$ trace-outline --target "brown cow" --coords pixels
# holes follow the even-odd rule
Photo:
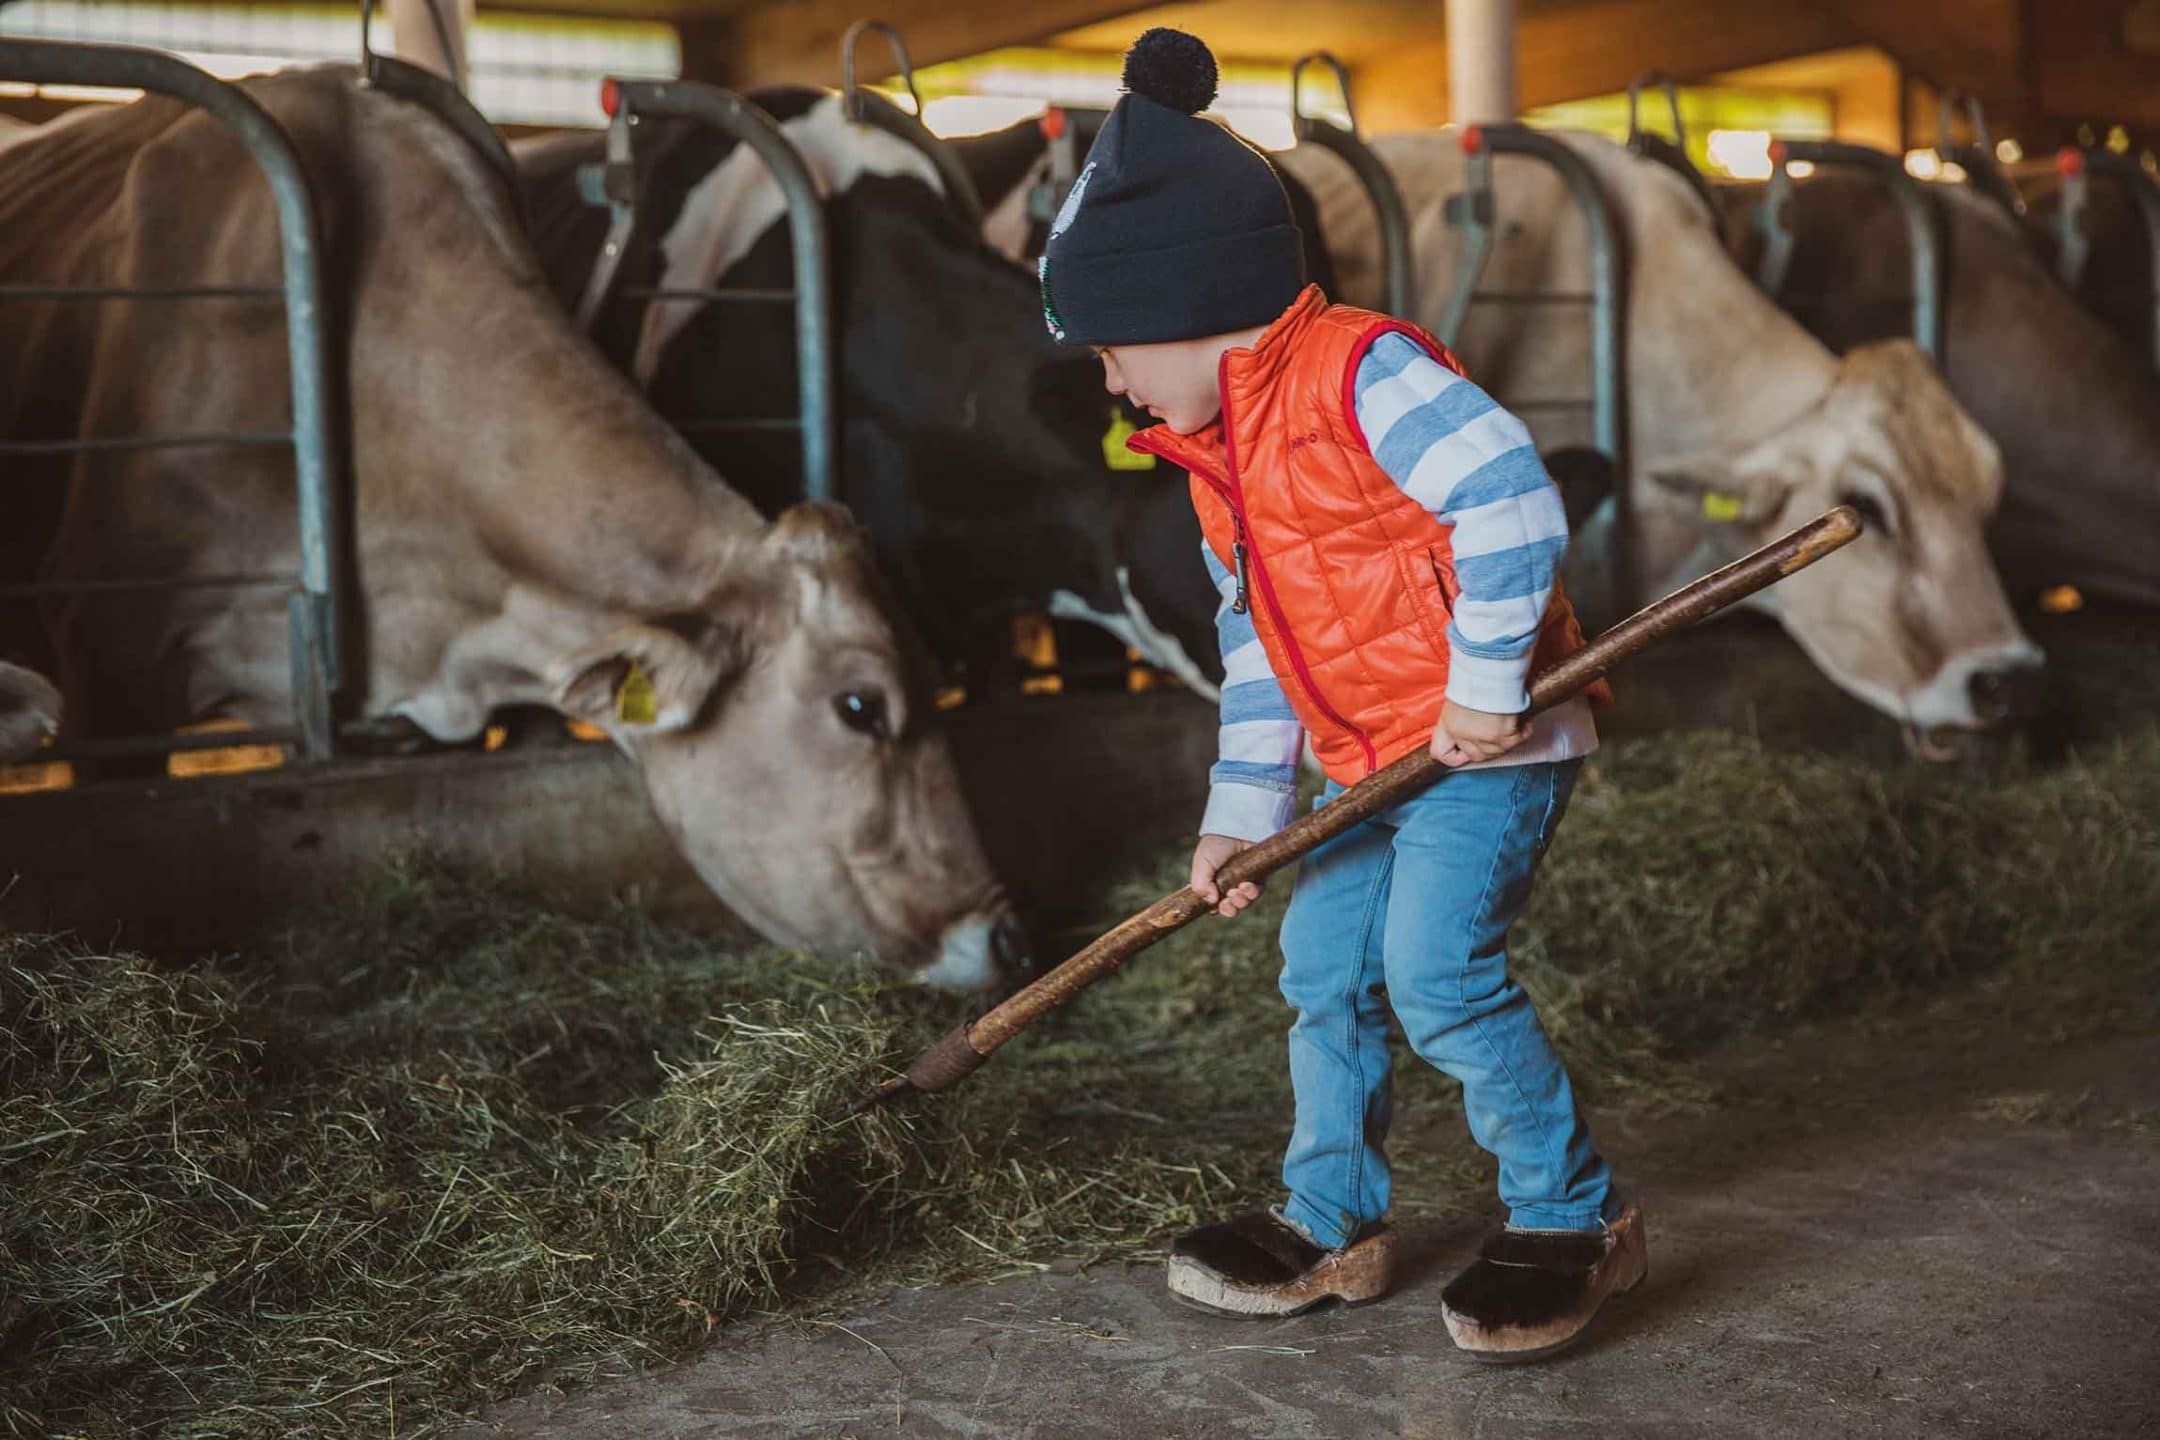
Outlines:
[[[1833,681],[1908,726],[1921,749],[2005,720],[2032,700],[2042,655],[2018,627],[1982,538],[2003,486],[1997,447],[1957,405],[1916,346],[1890,341],[1837,358],[1765,299],[1727,258],[1700,202],[1677,175],[1595,136],[1565,135],[1614,201],[1632,257],[1626,342],[1632,472],[1624,478],[1640,521],[1631,558],[1643,589],[1655,595],[1842,501],[1870,517],[1870,532],[1837,558],[1765,593],[1758,599]],[[1473,375],[1509,401],[1584,394],[1588,325],[1564,307],[1475,307],[1458,346]],[[1484,284],[1511,292],[1579,292],[1587,286],[1582,229],[1556,175],[1530,162],[1502,155],[1494,166],[1505,220]],[[1442,217],[1445,198],[1463,188],[1464,159],[1453,131],[1383,137],[1372,143],[1406,195],[1421,289],[1419,320],[1435,324],[1453,275],[1462,234]],[[1316,199],[1329,254],[1350,301],[1377,304],[1378,242],[1369,201],[1339,160],[1301,147],[1278,158]],[[1571,548],[1569,586],[1596,609],[1597,579],[1575,563],[1611,552],[1593,526]],[[1529,417],[1543,447],[1581,442],[1582,434],[1535,410]]]
[[[1989,540],[2007,584],[2019,595],[2062,583],[2132,603],[2160,603],[2160,378],[2054,280],[2018,225],[2000,207],[1961,186],[1928,186],[1942,217],[1945,259],[1943,376],[1960,404],[2001,448],[2007,488]],[[1827,170],[1797,183],[1788,219],[1798,239],[1787,285],[1794,315],[1835,351],[1909,331],[1909,244],[1889,189],[1866,177]],[[1760,185],[1724,189],[1728,243],[1741,264],[1753,267],[1761,240],[1749,223],[1763,191]]]
[[[1018,956],[1018,931],[965,812],[919,658],[844,513],[802,505],[769,524],[695,457],[564,320],[518,230],[501,183],[443,124],[337,68],[284,73],[244,85],[290,132],[319,185],[339,307],[346,311],[360,629],[347,701],[359,715],[405,717],[440,741],[473,738],[498,706],[541,703],[601,725],[639,763],[657,815],[712,889],[767,934],[788,943],[868,949],[952,986],[983,987]],[[146,285],[267,282],[278,273],[277,230],[268,187],[230,132],[196,111],[154,99],[54,126],[0,151],[0,274],[13,281]],[[155,304],[26,306],[0,339],[0,433],[12,438],[254,429],[284,424],[285,334],[275,305],[233,302],[178,311]],[[35,522],[41,575],[70,580],[292,570],[297,552],[293,473],[284,451],[256,447],[97,457],[45,475],[66,509]],[[79,599],[55,629],[74,731],[110,735],[224,715],[275,724],[289,713],[285,596],[276,589],[200,589]]]

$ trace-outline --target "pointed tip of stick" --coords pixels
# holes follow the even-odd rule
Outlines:
[[[835,1122],[843,1122],[886,1104],[903,1092],[916,1088],[904,1073],[887,1079],[854,1100],[832,1117]]]

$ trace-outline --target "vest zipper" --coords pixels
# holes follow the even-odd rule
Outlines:
[[[1263,601],[1301,687],[1317,709],[1356,739],[1365,756],[1368,774],[1378,767],[1374,745],[1364,731],[1347,720],[1322,695],[1300,651],[1268,579],[1263,560],[1255,546],[1234,545],[1234,554],[1239,563],[1241,583],[1244,564],[1249,563]],[[1241,484],[1238,477],[1234,425],[1229,398],[1227,351],[1218,365],[1218,387],[1222,400],[1222,422],[1227,485],[1199,471],[1203,479],[1222,494],[1231,507],[1236,536],[1244,537],[1247,533],[1243,512]]]
[[[1242,515],[1233,507],[1232,513],[1234,526],[1233,556],[1235,571],[1235,593],[1232,606],[1233,613],[1244,615],[1249,610],[1247,580],[1247,552],[1245,542]]]

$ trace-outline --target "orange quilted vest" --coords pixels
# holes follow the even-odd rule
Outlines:
[[[1463,368],[1436,338],[1414,325],[1348,306],[1329,305],[1317,286],[1311,286],[1249,347],[1226,352],[1218,375],[1223,410],[1217,422],[1187,437],[1155,425],[1128,439],[1129,449],[1160,456],[1191,472],[1191,495],[1208,544],[1224,565],[1245,578],[1256,631],[1327,776],[1347,785],[1429,742],[1444,700],[1449,661],[1446,631],[1457,592],[1449,529],[1375,463],[1354,415],[1354,381],[1359,362],[1381,334],[1404,332],[1458,375]],[[1581,648],[1585,639],[1557,583],[1534,650],[1533,671]],[[1600,704],[1610,700],[1602,681],[1591,693]]]

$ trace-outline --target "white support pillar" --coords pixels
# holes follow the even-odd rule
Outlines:
[[[397,54],[400,58],[452,79],[462,89],[468,88],[468,42],[475,10],[475,0],[386,0]],[[443,41],[446,33],[449,41],[447,53]]]
[[[1518,104],[1515,71],[1515,0],[1446,0],[1445,11],[1450,114],[1453,124],[1512,121],[1518,116]]]

